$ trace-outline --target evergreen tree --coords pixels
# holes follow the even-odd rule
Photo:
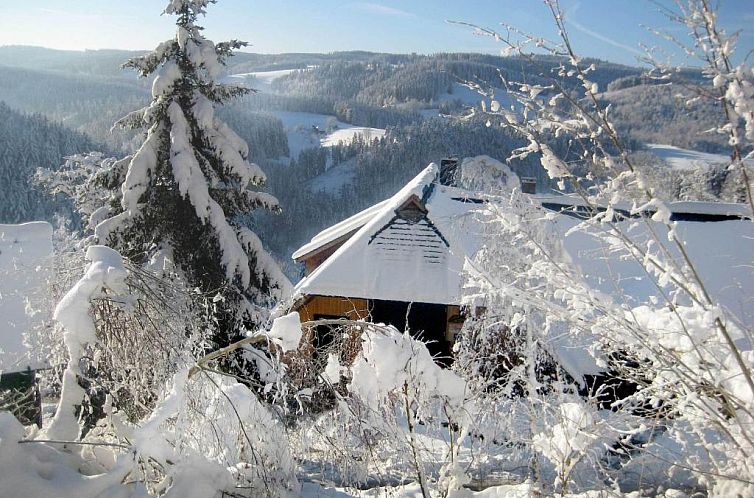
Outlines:
[[[239,217],[257,208],[279,211],[278,202],[272,195],[250,189],[264,185],[266,176],[258,166],[248,161],[249,151],[246,142],[215,116],[214,106],[249,91],[239,86],[219,84],[216,80],[228,55],[245,44],[236,40],[216,44],[203,37],[196,21],[215,0],[171,0],[164,13],[177,15],[177,33],[173,39],[163,42],[151,53],[128,61],[124,66],[136,69],[143,78],[154,73],[151,104],[120,119],[119,125],[146,128],[145,138],[137,152],[112,166],[105,180],[106,186],[115,190],[110,217],[97,225],[95,232],[97,239],[116,248],[133,261],[143,263],[165,256],[171,260],[191,285],[210,295],[216,295],[214,317],[218,323],[217,346],[239,338],[243,326],[250,327],[264,320],[266,306],[283,292],[289,283],[256,235],[238,221]]]

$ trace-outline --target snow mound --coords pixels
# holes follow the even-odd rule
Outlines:
[[[17,225],[0,225],[0,372],[10,372],[43,367],[45,363],[44,358],[37,358],[24,339],[32,330],[48,321],[50,317],[49,309],[41,308],[50,297],[50,276],[52,269],[52,226],[46,222],[33,222]]]
[[[390,326],[380,326],[379,329],[368,326],[362,335],[362,350],[351,367],[352,379],[348,387],[349,391],[361,398],[374,410],[378,409],[380,402],[392,393],[399,392],[409,386],[425,396],[444,400],[454,420],[461,420],[467,413],[467,383],[454,372],[440,366],[435,362],[425,344]]]
[[[78,471],[78,466],[83,466],[83,462],[69,452],[62,451],[50,445],[40,443],[26,444],[18,444],[24,437],[24,428],[10,413],[0,412],[0,490],[0,496],[11,497],[56,498],[62,497],[93,498],[100,496],[130,496],[123,493],[127,490],[121,487],[121,482],[132,469],[128,464],[129,455],[124,455],[110,472],[97,475],[84,475]]]
[[[270,330],[267,332],[267,336],[276,344],[282,348],[284,352],[291,351],[297,349],[302,335],[300,319],[298,312],[293,312],[275,319]]]

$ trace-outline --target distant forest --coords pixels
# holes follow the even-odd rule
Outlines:
[[[388,196],[429,163],[447,156],[489,155],[503,161],[524,141],[499,126],[490,126],[478,104],[457,97],[457,88],[470,83],[495,93],[502,102],[507,81],[547,82],[557,74],[558,59],[544,56],[531,59],[475,54],[396,55],[361,52],[345,52],[329,54],[289,54],[269,55],[241,53],[228,60],[227,74],[238,75],[254,72],[292,70],[271,82],[271,91],[252,93],[221,109],[217,115],[249,143],[252,158],[268,175],[267,189],[279,198],[284,213],[257,215],[247,220],[295,279],[298,270],[290,262],[290,253],[320,230]],[[0,224],[69,215],[64,201],[49,198],[33,188],[29,179],[37,167],[57,169],[67,155],[95,150],[119,157],[132,152],[139,140],[134,131],[110,129],[117,119],[149,102],[151,82],[138,79],[134,73],[118,68],[134,52],[104,51],[67,52],[31,47],[0,47],[0,152]],[[710,104],[692,103],[690,112],[677,110],[686,104],[666,84],[644,77],[641,69],[597,60],[590,79],[598,83],[604,104],[610,104],[612,116],[637,153],[644,143],[656,142],[709,152],[724,151],[724,137],[705,134],[701,123],[709,123],[716,110]],[[292,155],[286,126],[275,113],[280,111],[322,114],[346,124],[386,129],[383,139],[357,139],[352,143],[326,148],[314,147]],[[553,188],[540,165],[533,159],[510,164],[518,174],[537,178],[541,192]],[[314,180],[330,170],[342,173],[343,183],[334,189],[314,188]],[[685,180],[681,177],[668,187],[680,197],[719,195],[681,185]],[[570,148],[567,137],[548,137],[551,146],[568,158]],[[687,71],[679,75],[689,88],[701,80],[701,72]],[[718,184],[716,192],[724,192],[722,173],[701,183]],[[567,77],[559,82],[577,94],[579,81]]]

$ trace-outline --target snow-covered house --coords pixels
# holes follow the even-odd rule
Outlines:
[[[462,305],[465,259],[473,257],[483,242],[483,229],[476,214],[482,201],[466,190],[445,183],[442,168],[432,163],[395,195],[322,231],[292,255],[294,260],[305,265],[305,276],[294,289],[290,308],[299,312],[302,320],[343,317],[392,324],[402,331],[406,326],[413,333],[433,342],[430,346],[431,353],[449,355],[454,337],[463,322]],[[669,204],[672,218],[679,221],[677,231],[689,240],[688,250],[699,264],[699,269],[710,285],[710,291],[725,305],[743,309],[748,324],[754,324],[754,269],[742,267],[751,256],[754,228],[745,206],[713,203],[681,202]],[[601,292],[635,300],[635,305],[650,299],[658,291],[635,262],[621,260],[599,245],[599,240],[578,232],[568,232],[586,213],[578,198],[560,195],[531,197],[546,210],[560,214],[551,221],[572,261],[582,268],[584,279]],[[553,341],[554,356],[573,375],[595,374],[600,371],[586,350],[590,344],[577,344],[565,338]],[[632,223],[627,207],[625,223]],[[315,344],[323,340],[315,336]]]
[[[294,290],[294,309],[298,310],[303,320],[344,317],[358,319],[367,317],[373,321],[391,324],[402,330],[406,327],[433,343],[429,346],[434,353],[448,356],[454,328],[461,323],[462,273],[464,258],[476,251],[477,238],[468,236],[474,223],[468,216],[469,227],[463,224],[470,205],[479,201],[467,197],[467,193],[454,187],[440,184],[438,180],[439,168],[432,163],[394,196],[363,211],[321,232],[293,254],[293,259],[305,265],[306,276]]]

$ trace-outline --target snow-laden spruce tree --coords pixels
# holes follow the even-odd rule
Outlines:
[[[149,54],[129,60],[124,66],[134,68],[143,77],[155,74],[150,105],[128,115],[117,123],[123,126],[146,128],[144,141],[136,153],[113,165],[104,183],[115,190],[108,217],[95,226],[95,234],[99,243],[111,245],[137,264],[165,257],[172,261],[188,283],[206,294],[215,295],[215,316],[220,332],[217,342],[223,345],[238,336],[240,327],[257,324],[264,320],[266,307],[290,284],[254,233],[236,221],[239,216],[258,208],[278,210],[278,202],[272,195],[250,189],[264,185],[265,175],[257,165],[248,161],[248,145],[215,115],[215,106],[250,91],[243,87],[221,84],[217,80],[226,59],[236,49],[246,44],[235,40],[216,44],[202,36],[202,28],[195,23],[214,0],[170,0],[164,12],[177,16],[175,37],[162,43]]]

